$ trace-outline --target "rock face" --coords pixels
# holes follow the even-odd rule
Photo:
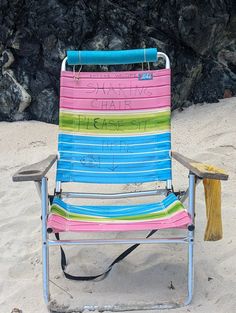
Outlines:
[[[59,74],[61,62],[65,55],[67,49],[105,49],[126,49],[144,47],[156,47],[169,55],[172,64],[173,80],[172,109],[181,108],[199,102],[214,102],[221,98],[236,95],[236,0],[208,0],[203,1],[185,0],[132,0],[128,1],[116,0],[18,0],[0,0],[0,120],[6,120],[11,121],[23,119],[35,119],[48,122],[58,123]]]

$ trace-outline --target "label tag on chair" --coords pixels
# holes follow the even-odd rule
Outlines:
[[[141,80],[152,80],[153,78],[153,73],[139,73],[138,75],[138,79]]]

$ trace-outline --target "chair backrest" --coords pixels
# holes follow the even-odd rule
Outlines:
[[[171,163],[170,152],[171,146],[170,123],[170,69],[140,71],[112,72],[81,72],[65,71],[65,61],[61,72],[60,93],[60,114],[59,125],[60,131],[58,141],[59,158],[57,170],[57,181],[114,184],[137,183],[171,180]],[[69,52],[67,59],[68,64],[120,64],[122,59],[124,64],[132,62],[132,50],[125,55],[120,56],[119,52],[108,52],[105,56],[101,52]],[[141,49],[136,51],[133,62],[157,61],[157,49]]]

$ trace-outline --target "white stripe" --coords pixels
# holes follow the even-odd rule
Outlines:
[[[114,172],[116,171],[110,172],[103,172],[91,171],[75,170],[65,169],[61,168],[63,169],[57,169],[57,171],[78,172],[86,173],[89,174],[87,173],[100,174],[116,174],[114,175],[121,174],[128,174],[145,173],[154,172],[167,170],[171,170],[171,168],[158,169],[152,170],[139,171],[127,172]]]
[[[168,141],[152,142],[145,143],[131,144],[113,144],[112,142],[110,146],[110,144],[105,142],[102,144],[98,144],[82,143],[68,142],[60,141],[57,143],[62,144],[76,145],[89,146],[100,146],[105,148],[107,143],[108,148],[109,147],[111,146],[113,148],[117,146],[119,147],[124,146],[124,147],[137,146],[154,145],[159,145],[163,143],[169,143],[171,142],[169,139]]]
[[[66,134],[74,136],[82,136],[86,137],[87,136],[94,137],[98,137],[98,138],[102,137],[107,138],[108,136],[111,137],[137,137],[142,136],[144,137],[150,135],[155,135],[168,134],[172,133],[170,131],[170,127],[166,130],[158,132],[154,131],[152,132],[132,133],[128,133],[116,134],[112,133],[100,134],[92,133],[74,132],[64,130],[60,130],[60,124],[59,127],[59,134]]]
[[[97,79],[111,80],[116,79],[125,79],[130,80],[134,79],[136,81],[137,78],[139,73],[143,73],[143,71],[139,70],[135,71],[131,71],[107,72],[80,72],[81,78],[86,79],[96,80]],[[165,76],[170,76],[170,69],[160,69],[158,70],[152,70],[149,72],[153,74],[153,77],[157,78]],[[73,73],[72,71],[61,71],[61,77],[66,78],[74,79],[72,75]]]
[[[98,115],[115,115],[117,116],[122,115],[126,115],[132,117],[132,115],[136,114],[139,115],[143,114],[148,115],[152,113],[157,113],[170,112],[170,107],[164,108],[149,109],[133,110],[108,110],[110,111],[104,110],[105,111],[99,110],[82,110],[68,109],[60,108],[60,112],[64,113],[82,115],[93,115],[91,116]]]
[[[155,153],[157,154],[163,152],[169,152],[170,150],[169,148],[168,150],[152,151],[144,152],[140,152],[132,153],[134,152],[128,153],[101,153],[85,152],[80,152],[60,150],[59,153],[63,153],[78,154],[91,155],[89,154],[94,155],[111,155],[109,156],[118,155],[130,155],[128,156],[136,155],[151,154]]]
[[[129,165],[136,164],[141,164],[159,162],[170,161],[171,159],[169,158],[167,159],[154,160],[148,161],[132,162],[93,162],[93,164],[101,164],[99,165],[106,164],[116,165],[119,164],[131,164]],[[64,162],[77,163],[81,163],[81,161],[70,160],[66,159],[60,159],[60,162]]]

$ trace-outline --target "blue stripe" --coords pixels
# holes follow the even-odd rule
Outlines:
[[[154,143],[139,145],[125,145],[127,144],[113,145],[115,144],[110,145],[106,144],[102,145],[94,145],[96,146],[90,145],[84,145],[69,143],[71,144],[65,143],[59,143],[58,148],[59,151],[69,151],[73,152],[74,151],[78,152],[107,153],[112,153],[110,154],[116,153],[120,154],[125,153],[129,153],[133,154],[141,152],[150,151],[155,151],[170,150],[171,147],[170,142],[164,142],[160,143],[154,142]]]
[[[63,133],[59,134],[59,143],[58,148],[60,154],[60,158],[58,162],[57,175],[57,180],[66,182],[71,181],[90,183],[109,183],[116,184],[146,182],[159,180],[163,181],[171,178],[171,168],[170,151],[171,147],[170,140],[170,132],[160,134],[156,134],[141,136],[135,136],[113,137],[72,135]],[[151,172],[140,172],[142,171],[153,171]],[[126,164],[118,164],[120,163],[128,163]],[[110,172],[108,174],[103,172]]]
[[[119,145],[122,141],[122,143],[127,145],[134,144],[143,144],[153,142],[157,142],[170,141],[171,139],[171,134],[170,132],[166,132],[161,134],[156,134],[141,136],[125,136],[115,137],[107,136],[109,137],[99,136],[91,136],[73,135],[64,133],[60,133],[58,136],[58,142],[76,143],[85,144],[93,144],[104,145],[104,143],[110,144],[113,145]]]
[[[141,183],[157,181],[165,181],[171,179],[171,169],[165,169],[167,170],[153,172],[143,173],[132,173],[131,175],[114,173],[108,174],[100,174],[77,172],[72,172],[57,170],[56,181],[67,182],[78,182],[85,183],[118,184],[137,183]]]
[[[83,159],[79,162],[64,161],[60,160],[58,161],[57,170],[68,170],[94,172],[94,171],[99,172],[108,172],[112,171],[116,173],[123,172],[131,172],[129,173],[136,172],[142,170],[142,171],[149,170],[158,170],[171,167],[171,160],[169,159],[165,161],[156,162],[140,163],[132,163],[132,159],[128,164],[119,164],[115,163],[120,161],[118,157],[116,161],[114,158],[112,163],[112,157],[110,163],[101,163],[103,158],[99,159],[93,158],[89,157],[91,158]]]
[[[156,212],[163,210],[165,208],[159,203],[157,203],[150,205],[149,204],[140,206],[134,206],[126,207],[122,208],[118,206],[117,207],[111,206],[99,206],[95,207],[84,206],[84,207],[72,205],[67,204],[61,201],[55,201],[54,203],[59,205],[63,208],[70,213],[81,214],[85,215],[98,216],[111,217],[128,216],[132,216],[136,215],[141,214]]]
[[[106,163],[111,163],[115,162],[113,161],[126,163],[131,162],[140,162],[144,163],[149,161],[153,161],[155,162],[167,159],[171,158],[170,157],[170,151],[168,150],[156,153],[134,154],[133,155],[129,154],[121,154],[97,155],[92,153],[88,154],[75,153],[65,152],[60,152],[60,161],[68,160],[72,162],[74,161],[81,162],[91,162],[91,163],[95,162]]]
[[[59,198],[54,199],[53,203],[58,205],[67,211],[71,213],[86,215],[95,216],[105,217],[109,218],[109,217],[132,216],[156,212],[164,210],[166,208],[178,199],[174,194],[169,194],[165,199],[160,202],[148,203],[144,204],[132,205],[126,206],[128,205],[108,206],[82,206],[72,205],[64,202]]]

